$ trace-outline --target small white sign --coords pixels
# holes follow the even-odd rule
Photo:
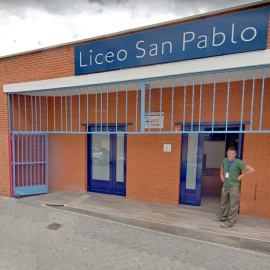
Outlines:
[[[164,144],[163,151],[166,152],[171,152],[171,144]]]
[[[149,120],[150,122],[150,129],[157,128],[163,128],[164,124],[164,112],[150,112],[145,114],[145,127],[146,129],[149,128]]]

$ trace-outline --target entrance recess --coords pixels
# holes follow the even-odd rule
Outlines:
[[[212,148],[208,157],[204,152],[204,146],[206,141],[214,140],[218,141],[224,139],[224,151],[222,155],[220,155],[220,161],[215,161],[221,164],[225,156],[227,148],[232,146],[236,148],[238,153],[238,157],[241,158],[242,156],[242,142],[243,134],[241,133],[222,133],[223,130],[225,132],[225,127],[221,126],[219,127],[215,127],[216,134],[211,133],[212,128],[206,126],[202,127],[201,125],[200,130],[207,131],[209,130],[209,134],[207,133],[190,133],[182,135],[182,149],[181,166],[180,189],[180,204],[183,204],[199,206],[201,205],[202,187],[202,177],[206,178],[205,177],[206,165],[206,158],[210,158],[213,153],[218,149],[213,149],[214,145],[213,143]],[[239,125],[237,126],[231,126],[226,129],[229,131],[235,131],[239,130]],[[194,126],[192,131],[198,131],[198,126]],[[219,181],[219,172],[216,176],[216,180]],[[208,189],[207,193],[212,192]],[[190,131],[190,127],[188,127]]]
[[[88,137],[88,191],[117,195],[125,196],[126,192],[126,181],[125,177],[126,167],[126,134],[89,134]],[[115,132],[115,127],[109,127],[109,132]],[[123,127],[117,127],[118,131],[123,131],[126,129]],[[95,128],[89,127],[90,131]]]

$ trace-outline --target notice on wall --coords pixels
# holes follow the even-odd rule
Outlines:
[[[149,130],[149,122],[150,124],[150,129],[159,128],[160,128],[160,125],[162,129],[164,126],[164,112],[150,112],[145,114],[145,126],[146,130],[148,128]]]

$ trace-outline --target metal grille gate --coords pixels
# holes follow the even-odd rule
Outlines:
[[[269,120],[270,108],[270,65],[266,65],[222,70],[218,70],[153,78],[148,78],[132,81],[124,81],[50,89],[15,92],[8,93],[9,121],[9,131],[12,135],[13,155],[12,165],[14,196],[44,193],[48,192],[48,167],[47,138],[48,134],[137,134],[149,134],[230,133],[270,133],[270,124]],[[238,125],[240,130],[229,130],[230,125]],[[124,124],[125,130],[118,130],[119,124]],[[109,125],[115,125],[115,131],[109,131]],[[210,127],[207,131],[203,128],[206,124]],[[94,129],[88,129],[88,125],[94,125]],[[148,124],[152,122],[157,125]],[[220,129],[220,124],[224,129]]]
[[[48,134],[40,134],[36,135],[28,134],[13,133],[12,140],[12,160],[13,194],[17,197],[25,195],[31,195],[44,193],[48,192]]]
[[[135,81],[124,81],[91,85],[86,85],[43,90],[37,90],[8,93],[9,117],[9,131],[27,134],[70,133],[76,134],[105,133],[148,134],[171,133],[209,133],[202,128],[204,123],[209,123],[211,127],[211,133],[228,133],[228,126],[232,123],[238,123],[240,127],[240,133],[270,133],[270,126],[268,121],[270,98],[270,65],[201,72],[190,74],[182,74],[165,77],[142,79]],[[117,126],[120,122],[125,124],[125,131],[118,131]],[[95,128],[92,132],[85,128],[89,123],[94,124]],[[115,124],[115,132],[108,131],[108,126],[113,123]],[[220,131],[215,127],[224,123],[225,131]],[[156,122],[156,126],[148,124],[150,120]],[[100,127],[106,126],[105,131]],[[195,131],[195,126],[200,127]],[[186,128],[191,125],[191,129]]]

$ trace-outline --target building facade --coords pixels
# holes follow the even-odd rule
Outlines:
[[[0,110],[0,196],[21,196],[56,191],[91,191],[124,196],[129,199],[172,205],[184,204],[213,207],[218,205],[221,183],[219,179],[219,168],[228,146],[237,147],[239,157],[255,169],[255,173],[242,181],[240,213],[270,218],[270,94],[269,5],[267,1],[142,28],[0,58]]]

